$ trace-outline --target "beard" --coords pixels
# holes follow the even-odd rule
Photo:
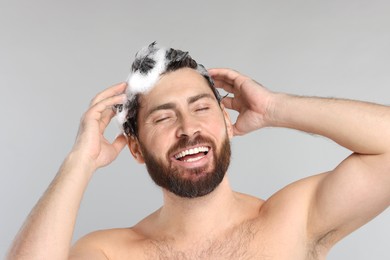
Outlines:
[[[189,169],[182,169],[172,166],[170,161],[169,165],[166,165],[163,161],[156,158],[146,150],[144,146],[140,141],[140,145],[148,172],[153,181],[159,186],[181,197],[192,198],[200,197],[208,194],[214,190],[222,181],[229,167],[231,153],[230,142],[226,134],[219,151],[216,150],[216,146],[214,142],[208,138],[198,135],[192,141],[187,137],[181,139],[169,149],[168,154],[187,147],[205,143],[210,144],[214,153],[214,158],[212,168],[208,170],[208,166]],[[187,172],[195,176],[199,176],[199,178],[183,178],[183,171]]]

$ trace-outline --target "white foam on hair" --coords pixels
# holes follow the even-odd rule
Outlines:
[[[128,111],[128,109],[125,109],[124,106],[120,112],[117,111],[115,118],[116,118],[116,123],[117,121],[118,126],[122,133],[124,132],[123,125],[124,124],[126,120],[126,116]]]
[[[151,54],[149,48],[145,47],[138,52],[136,56],[139,57],[145,57],[147,56],[155,61],[155,63],[152,69],[146,73],[142,73],[138,70],[130,73],[126,81],[128,85],[126,91],[128,101],[131,100],[135,95],[140,93],[145,94],[151,91],[156,84],[160,78],[161,74],[165,72],[167,64],[166,55],[166,50],[167,49],[155,46],[159,49],[155,53]],[[117,112],[116,116],[116,120],[119,124],[119,128],[123,131],[123,125],[126,120],[126,116],[128,112],[128,108],[123,104],[122,110]]]
[[[148,92],[155,86],[159,79],[161,74],[165,72],[167,64],[165,56],[166,54],[166,49],[160,48],[154,55],[150,57],[156,62],[153,68],[146,75],[139,72],[139,70],[134,73],[131,73],[128,78],[127,83],[128,83],[127,94],[129,98],[133,95],[140,93],[144,94]]]

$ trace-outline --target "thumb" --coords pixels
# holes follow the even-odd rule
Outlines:
[[[224,97],[221,101],[224,106],[229,109],[234,109],[233,106],[233,102],[234,98],[230,97]]]
[[[121,133],[115,139],[112,144],[118,155],[120,153],[122,149],[126,146],[127,142],[127,136],[126,138],[125,134]]]
[[[233,126],[233,136],[242,136],[244,133],[237,128],[237,124],[235,123]]]

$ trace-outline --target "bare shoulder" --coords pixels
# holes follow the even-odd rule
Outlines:
[[[286,244],[290,244],[294,241],[299,241],[302,246],[302,250],[305,254],[316,255],[325,255],[333,244],[329,237],[323,239],[317,234],[312,232],[310,220],[312,216],[312,204],[315,203],[315,198],[318,188],[329,173],[325,172],[298,180],[286,186],[272,195],[271,197],[266,200],[260,209],[259,218],[267,227],[266,229],[281,230],[268,235],[270,237],[277,238],[278,241],[286,241]],[[321,244],[319,243],[321,239]],[[311,257],[315,259],[316,257]]]
[[[264,206],[280,206],[291,205],[296,206],[296,204],[303,205],[301,204],[308,205],[305,203],[310,203],[314,196],[317,189],[321,182],[328,174],[327,172],[307,177],[296,181],[286,186],[274,194],[268,199],[265,202]]]
[[[265,201],[260,209],[260,214],[258,215],[262,218],[268,218],[278,220],[279,218],[284,219],[288,216],[291,221],[295,220],[300,222],[300,226],[307,225],[306,221],[307,221],[310,214],[311,206],[315,198],[318,187],[328,174],[329,173],[321,173],[298,180],[286,186],[275,193]]]
[[[129,259],[127,258],[136,259],[142,254],[142,245],[145,238],[136,232],[135,232],[133,228],[116,228],[114,229],[100,230],[88,234],[77,241],[72,248],[70,254],[70,259]]]

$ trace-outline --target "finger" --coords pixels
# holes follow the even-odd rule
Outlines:
[[[126,94],[121,94],[116,96],[112,96],[101,101],[93,105],[86,113],[86,117],[94,119],[100,121],[102,117],[102,113],[107,110],[111,110],[112,111],[113,106],[117,104],[124,103],[127,99]]]
[[[228,82],[227,82],[223,80],[214,80],[214,85],[217,89],[218,88],[222,89],[230,93],[233,93],[234,91],[234,86]]]
[[[93,100],[91,102],[90,106],[92,106],[109,97],[122,94],[124,93],[127,86],[127,84],[126,82],[122,82],[122,83],[117,84],[110,87],[97,94]]]
[[[103,132],[104,130],[108,125],[112,119],[115,115],[116,113],[111,109],[105,109],[101,114],[101,118],[99,126],[100,131]]]
[[[245,76],[238,72],[234,70],[228,69],[210,69],[209,71],[210,75],[212,75],[213,80],[217,82],[224,82],[231,85],[234,89],[240,90],[242,86],[243,86],[245,82],[250,79],[249,77]]]
[[[124,134],[121,134],[117,136],[113,142],[112,145],[116,151],[117,153],[118,154],[119,154],[121,150],[125,147],[127,143],[127,139]]]
[[[221,102],[222,102],[222,103],[226,108],[238,111],[235,107],[234,109],[234,103],[233,105],[234,99],[235,98],[230,97],[227,97],[223,98]]]
[[[116,97],[118,97],[120,96],[115,96],[115,97],[109,98],[107,101],[106,108],[105,110],[101,112],[101,116],[99,126],[100,131],[103,132],[108,125],[116,114],[116,113],[113,108],[117,103],[115,103]],[[127,98],[125,94],[121,94],[124,95],[124,99],[127,100]],[[113,100],[108,100],[111,99]]]
[[[215,80],[222,80],[233,85],[234,85],[235,81],[238,77],[243,76],[238,72],[237,71],[230,69],[226,69],[216,68],[214,69],[209,69],[208,72],[211,77]]]
[[[243,135],[243,133],[237,129],[236,124],[234,124],[233,127],[233,136],[239,136]]]
[[[211,77],[216,78],[225,77],[229,77],[226,75],[230,75],[231,72],[234,72],[234,70],[227,68],[211,68],[207,70],[209,71],[208,72]]]
[[[114,106],[118,104],[122,104],[127,101],[127,97],[126,94],[119,94],[119,95],[107,97],[108,98],[104,99],[92,106],[92,109],[94,109],[98,111],[98,112],[102,112],[106,109],[110,109],[114,111],[113,108]]]

